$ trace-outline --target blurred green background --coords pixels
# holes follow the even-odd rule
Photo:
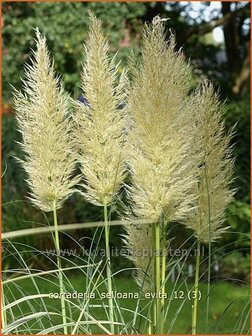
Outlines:
[[[156,14],[169,18],[166,26],[176,34],[177,48],[182,47],[193,68],[194,74],[193,87],[204,78],[209,78],[220,91],[220,98],[227,101],[226,122],[228,128],[237,123],[235,136],[233,140],[235,146],[236,168],[234,185],[237,189],[235,199],[227,210],[227,220],[230,230],[215,247],[217,252],[220,245],[225,247],[219,257],[223,276],[247,280],[249,271],[249,236],[250,222],[249,139],[250,135],[249,100],[249,57],[250,11],[249,2],[229,2],[211,2],[195,3],[189,2],[89,3],[72,2],[60,3],[3,2],[2,34],[3,38],[2,83],[2,103],[3,107],[2,126],[2,203],[3,231],[9,231],[45,225],[51,220],[50,214],[45,215],[31,205],[27,199],[28,191],[23,171],[15,160],[15,156],[23,157],[16,142],[21,138],[16,129],[16,124],[12,107],[12,85],[19,89],[21,88],[21,80],[24,76],[23,66],[29,59],[30,50],[34,47],[34,28],[38,27],[42,34],[46,36],[51,54],[54,59],[56,72],[62,77],[67,91],[76,99],[80,93],[80,75],[83,58],[83,49],[82,45],[86,38],[88,27],[88,9],[92,9],[97,17],[102,20],[104,30],[109,39],[111,55],[119,50],[117,58],[122,60],[119,72],[126,63],[131,47],[138,58],[142,27],[145,22],[150,22]],[[75,193],[59,212],[59,224],[101,220],[102,210],[86,203],[83,198]],[[45,236],[23,238],[22,241],[34,245],[39,249],[52,248],[52,241]],[[170,234],[179,236],[182,243],[189,234],[182,226],[173,226]],[[111,245],[121,247],[119,236],[122,232],[121,227],[114,227],[111,234]],[[75,239],[94,234],[92,229],[73,232]],[[114,262],[116,268],[130,265],[126,259],[118,258]],[[62,236],[62,245],[66,248],[71,248],[71,241]],[[117,218],[117,213],[112,208],[112,218]],[[40,259],[40,267],[47,268],[45,264]],[[4,266],[8,268],[9,258]]]

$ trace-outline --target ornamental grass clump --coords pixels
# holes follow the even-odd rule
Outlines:
[[[193,190],[196,196],[195,208],[193,209],[185,222],[186,226],[194,231],[197,241],[197,250],[195,274],[195,290],[196,294],[193,306],[192,323],[192,334],[196,334],[197,313],[198,291],[200,256],[200,245],[203,243],[208,243],[209,250],[208,281],[208,286],[210,285],[211,255],[211,243],[217,241],[228,227],[223,226],[225,218],[225,210],[233,197],[234,191],[231,186],[234,167],[234,160],[232,157],[232,147],[230,144],[233,132],[233,130],[227,133],[225,131],[225,121],[223,117],[225,110],[225,106],[219,102],[218,96],[214,91],[212,84],[205,82],[193,98],[195,106],[194,113],[194,122],[197,140],[193,149],[200,154],[197,158],[200,158],[197,163],[198,177]],[[207,303],[207,309],[209,306],[210,287],[208,288]]]
[[[191,81],[191,73],[190,66],[185,61],[181,51],[175,51],[175,44],[174,35],[170,35],[168,42],[165,42],[164,25],[159,17],[155,17],[151,26],[147,27],[144,32],[142,51],[142,61],[139,67],[133,72],[133,81],[128,100],[128,108],[130,116],[129,133],[127,146],[128,165],[131,176],[131,182],[128,186],[128,195],[131,202],[131,208],[129,212],[129,223],[132,218],[150,220],[153,224],[140,225],[136,228],[131,224],[125,224],[127,244],[132,251],[137,248],[148,232],[153,248],[156,252],[156,258],[146,258],[143,264],[143,258],[135,258],[134,262],[138,270],[139,281],[141,281],[144,273],[146,279],[152,278],[154,285],[154,290],[157,294],[165,292],[166,266],[165,254],[166,244],[166,228],[168,223],[172,221],[183,221],[191,209],[194,197],[191,192],[192,186],[195,181],[195,165],[190,155],[190,149],[193,137],[190,128],[191,115],[187,97]],[[164,323],[164,301],[158,298],[153,307],[155,317],[153,321],[151,332],[163,333]],[[150,267],[150,263],[155,263],[155,267]],[[154,274],[148,273],[153,270],[155,269]],[[164,250],[161,256],[160,250]]]
[[[27,64],[25,70],[26,78],[23,82],[23,88],[24,92],[14,91],[14,101],[19,131],[22,133],[22,141],[20,145],[25,155],[24,159],[18,159],[27,174],[27,182],[30,188],[30,199],[32,203],[43,211],[48,212],[53,211],[54,216],[55,238],[55,247],[57,254],[57,260],[59,272],[60,292],[64,291],[61,268],[59,236],[57,222],[57,215],[56,211],[61,207],[63,203],[75,190],[74,186],[79,182],[79,176],[73,176],[76,163],[76,154],[74,151],[74,142],[71,136],[72,123],[69,118],[68,103],[68,98],[65,93],[60,80],[55,75],[46,44],[46,39],[40,35],[38,29],[36,32],[36,49],[31,60],[31,65]],[[63,323],[66,324],[66,309],[64,300],[62,295],[61,303]],[[67,333],[66,326],[63,333]]]
[[[71,334],[82,330],[89,333],[98,326],[108,334],[114,334],[116,325],[120,334],[131,328],[135,333],[138,319],[148,321],[148,334],[163,334],[170,303],[166,305],[166,283],[171,272],[167,272],[167,229],[170,222],[181,222],[194,231],[197,242],[197,249],[192,311],[192,334],[196,334],[200,268],[200,244],[208,244],[209,257],[208,262],[207,319],[209,310],[211,257],[211,244],[219,239],[227,228],[223,226],[225,218],[225,210],[235,193],[231,186],[234,166],[231,142],[233,131],[225,133],[224,120],[224,108],[210,83],[206,82],[194,93],[189,95],[191,84],[191,69],[181,50],[177,51],[173,34],[166,42],[164,20],[157,16],[144,30],[140,64],[132,67],[132,82],[129,86],[124,70],[120,77],[115,58],[110,58],[107,39],[103,36],[100,21],[90,12],[90,29],[85,47],[85,61],[82,71],[82,100],[74,104],[75,111],[70,117],[69,100],[60,81],[55,75],[46,44],[46,39],[36,30],[36,48],[30,65],[26,65],[26,78],[22,92],[15,90],[14,100],[19,130],[22,136],[21,146],[25,154],[24,159],[18,159],[28,176],[27,181],[30,188],[29,198],[34,205],[45,212],[53,211],[55,243],[59,281],[62,324],[46,328],[45,333],[63,328],[64,335],[68,333],[68,326],[74,325]],[[104,307],[109,320],[105,321],[94,318],[88,312],[89,300],[78,306],[69,300],[67,318],[65,291],[61,261],[57,211],[74,191],[77,183],[81,189],[77,191],[94,205],[103,207],[105,232],[106,264],[102,260],[97,264],[88,264],[92,257],[88,255],[87,269],[87,293],[99,293],[100,280],[106,265],[106,278],[108,305],[90,304],[91,309]],[[111,261],[110,254],[110,224],[108,210],[116,201],[124,184],[129,202],[124,213],[123,223],[125,230],[124,241],[131,253],[129,257],[136,267],[136,281],[142,293],[151,292],[153,300],[144,307],[140,306],[140,296],[135,310],[120,307],[113,297]],[[185,301],[183,301],[169,324],[171,331]],[[132,322],[124,321],[122,311],[134,313]],[[79,316],[72,322],[71,302],[73,307],[80,309]],[[80,166],[81,176],[75,174],[76,163]],[[7,315],[3,312],[3,326],[7,325]],[[119,320],[113,316],[115,307],[119,313]],[[176,284],[168,293],[172,295],[167,301],[171,301]],[[123,184],[128,169],[129,175],[128,183]],[[92,254],[95,238],[93,238],[90,249]],[[15,330],[15,324],[11,323],[9,330]],[[109,330],[102,324],[110,324]],[[150,309],[144,317],[145,308]],[[101,273],[98,268],[103,264]]]
[[[90,18],[91,22],[87,42],[85,46],[85,54],[86,58],[82,73],[82,92],[89,104],[78,103],[75,114],[76,130],[75,135],[79,153],[78,159],[84,179],[82,186],[82,193],[88,201],[98,206],[103,206],[104,211],[105,231],[105,241],[106,247],[108,292],[112,293],[111,267],[110,258],[109,237],[108,206],[114,202],[125,177],[125,168],[123,151],[125,132],[125,122],[122,110],[118,109],[119,105],[125,101],[125,90],[126,78],[124,72],[118,79],[118,65],[115,64],[115,59],[109,58],[109,48],[107,40],[102,34],[100,21],[96,19],[94,15],[90,12]],[[111,326],[111,332],[114,333],[113,316],[113,304],[112,299],[109,299],[109,306]]]

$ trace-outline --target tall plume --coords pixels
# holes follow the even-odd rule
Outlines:
[[[28,176],[27,181],[31,191],[30,196],[32,203],[43,211],[52,211],[53,207],[60,208],[65,200],[75,191],[74,187],[80,178],[73,177],[76,161],[76,155],[73,150],[74,144],[71,135],[72,126],[68,114],[68,99],[61,84],[59,79],[55,75],[46,44],[46,39],[40,35],[38,29],[36,32],[36,49],[33,53],[33,57],[31,61],[31,65],[26,64],[26,78],[23,82],[23,87],[24,93],[14,90],[14,101],[19,130],[22,135],[22,141],[20,144],[25,154],[24,160],[19,160]]]
[[[122,102],[125,102],[125,90],[126,78],[124,72],[118,80],[117,66],[114,59],[110,59],[107,40],[103,35],[101,31],[101,24],[91,12],[90,15],[91,25],[85,49],[86,58],[82,74],[82,89],[83,93],[89,104],[78,103],[75,116],[76,126],[76,140],[80,151],[79,160],[82,172],[85,178],[85,183],[83,184],[84,194],[87,200],[96,205],[101,206],[105,204],[109,205],[114,199],[120,189],[125,176],[123,149],[125,133],[125,122],[123,116],[123,112],[118,108]]]
[[[128,163],[132,176],[132,184],[129,188],[129,194],[132,201],[132,206],[135,216],[151,219],[157,222],[162,214],[169,221],[182,219],[189,209],[191,200],[189,191],[192,185],[193,175],[190,170],[191,166],[188,156],[188,149],[190,145],[190,134],[185,123],[190,117],[186,110],[187,95],[190,84],[191,75],[189,66],[185,63],[183,54],[174,50],[175,44],[173,35],[171,35],[168,44],[165,42],[164,27],[161,21],[155,19],[153,25],[146,29],[143,40],[142,63],[135,74],[134,82],[129,99],[129,109],[132,121],[129,139]]]
[[[194,191],[197,201],[194,208],[185,223],[188,227],[194,230],[198,239],[203,242],[214,241],[218,239],[226,228],[222,226],[225,219],[225,209],[232,199],[234,191],[231,187],[234,164],[234,160],[232,157],[232,147],[230,143],[233,134],[233,130],[225,134],[224,120],[223,116],[225,109],[225,105],[221,104],[216,93],[211,83],[205,82],[195,95],[194,121],[196,132],[195,144],[194,148],[199,154],[200,159],[198,163],[198,180],[195,184]]]

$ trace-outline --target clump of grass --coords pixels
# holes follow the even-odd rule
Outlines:
[[[105,231],[105,239],[107,263],[107,271],[108,291],[112,293],[111,269],[109,239],[108,207],[113,202],[122,185],[125,175],[125,168],[123,151],[125,132],[125,119],[121,110],[118,110],[118,106],[125,101],[125,86],[126,82],[124,73],[118,78],[117,66],[114,59],[109,58],[109,48],[107,40],[102,33],[100,21],[90,12],[90,29],[85,47],[85,53],[86,57],[82,73],[82,91],[89,104],[85,105],[81,103],[77,105],[75,114],[76,128],[75,136],[80,155],[78,158],[84,178],[83,189],[82,193],[87,200],[98,206],[103,206],[104,211]],[[110,320],[113,322],[113,304],[112,299],[109,299]],[[112,323],[110,332],[114,333],[114,327]]]
[[[31,200],[33,204],[45,212],[53,211],[55,240],[61,305],[62,325],[53,326],[45,330],[49,332],[62,328],[67,335],[67,326],[73,326],[71,309],[67,317],[64,295],[63,269],[61,265],[59,233],[57,219],[57,211],[71,194],[76,191],[75,186],[80,180],[80,176],[74,176],[75,165],[79,162],[83,180],[80,193],[91,203],[104,208],[104,219],[106,255],[106,283],[109,296],[108,303],[108,321],[98,321],[89,314],[88,303],[76,308],[80,310],[72,335],[87,323],[96,324],[105,332],[114,334],[116,326],[128,330],[117,302],[112,299],[112,275],[110,255],[110,228],[108,208],[116,201],[126,175],[126,162],[131,179],[126,188],[131,203],[124,220],[126,233],[123,239],[132,252],[130,258],[137,267],[136,281],[143,292],[152,291],[157,295],[144,321],[150,321],[148,333],[164,334],[165,321],[169,308],[165,311],[165,302],[161,295],[167,292],[165,286],[168,278],[166,254],[167,244],[167,228],[170,222],[183,222],[188,228],[193,229],[197,240],[198,253],[196,257],[194,303],[192,307],[192,334],[196,334],[199,281],[200,247],[201,243],[208,243],[209,251],[207,309],[208,319],[210,289],[211,243],[219,239],[226,229],[223,225],[225,217],[225,209],[231,200],[234,192],[231,187],[233,169],[232,148],[229,143],[233,132],[224,133],[223,109],[211,84],[206,83],[193,95],[188,95],[191,83],[191,70],[181,51],[176,51],[174,37],[171,33],[166,43],[163,20],[157,16],[143,32],[142,59],[139,66],[133,69],[133,81],[129,89],[124,71],[119,78],[115,58],[110,58],[107,39],[103,36],[100,21],[90,12],[90,29],[85,49],[85,61],[82,72],[82,91],[87,103],[75,103],[74,126],[69,116],[68,98],[59,79],[55,76],[45,40],[37,30],[37,49],[33,53],[31,65],[26,65],[26,79],[24,83],[24,93],[15,90],[15,104],[19,129],[22,135],[21,145],[26,157],[19,160],[27,174]],[[93,281],[93,291],[99,287],[99,278],[103,275],[99,265],[86,265],[91,276],[87,285],[90,290]],[[138,316],[139,301],[133,315],[132,330],[134,330]],[[46,311],[41,314],[30,315],[31,319],[46,316]],[[118,311],[122,322],[116,322],[114,310]],[[21,319],[4,330],[13,330]],[[7,316],[3,313],[3,325],[7,327]],[[125,110],[118,109],[122,102],[127,104]],[[169,324],[172,330],[178,313]],[[103,324],[111,324],[109,331]],[[39,293],[39,299],[45,297]],[[99,307],[107,307],[102,303]],[[91,266],[96,268],[90,271]]]

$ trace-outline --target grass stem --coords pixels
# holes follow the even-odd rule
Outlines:
[[[59,234],[57,216],[56,202],[54,200],[53,207],[54,229],[55,233],[55,246],[57,257],[57,264],[59,272],[59,283],[60,293],[61,309],[63,325],[64,325],[63,330],[65,335],[69,334],[68,333],[67,330],[66,322],[67,324],[66,315],[66,308],[64,296],[64,290],[63,275],[61,263],[60,254],[60,247]]]
[[[153,285],[152,286],[152,290],[155,295],[156,291],[156,284],[155,265],[155,256],[156,249],[155,230],[155,225],[153,225],[152,228],[152,242],[153,252],[151,260],[153,268],[152,281]],[[157,321],[156,320],[157,315],[156,312],[157,311],[156,306],[156,298],[152,299],[152,334],[155,334],[156,332]]]
[[[1,283],[2,291],[2,295],[1,310],[1,328],[4,329],[6,328],[7,322],[6,311],[4,310],[5,304],[5,300],[3,286],[2,281]]]
[[[109,316],[111,324],[111,333],[114,334],[114,323],[113,325],[114,320],[113,305],[112,292],[112,288],[111,269],[111,261],[110,254],[109,235],[110,230],[109,226],[108,217],[107,205],[108,204],[104,203],[104,214],[105,234],[105,239],[106,259],[106,270],[107,276],[108,292],[110,296],[108,300],[109,306]]]
[[[151,318],[148,323],[148,328],[147,333],[148,335],[152,335],[153,333],[153,324],[151,320]]]
[[[161,328],[160,333],[163,334],[164,332],[164,323],[165,297],[166,289],[165,285],[166,277],[166,237],[165,233],[164,233],[161,240],[162,250],[162,255],[161,274],[161,291],[162,295],[161,302]],[[163,219],[162,219],[161,223],[161,227],[163,227],[164,226]]]
[[[205,329],[207,333],[208,327],[209,309],[210,301],[210,295],[211,277],[211,246],[211,242],[209,239],[208,248],[208,262],[207,279],[207,292],[206,309],[206,324]]]
[[[197,322],[198,304],[198,296],[199,278],[199,274],[200,256],[200,242],[199,240],[197,241],[196,260],[195,276],[194,295],[194,301],[192,307],[192,335],[194,335],[196,334]]]
[[[211,240],[211,202],[209,190],[208,178],[208,174],[206,168],[204,172],[205,172],[206,188],[207,192],[208,208],[208,236],[209,234],[208,241],[208,264],[207,277],[208,281],[207,286],[207,290],[206,309],[206,320],[205,331],[207,334],[208,330],[209,308],[210,302],[210,297],[211,269],[211,255],[212,251]]]
[[[160,228],[160,224],[158,221],[155,225],[155,237],[156,261],[155,265],[156,271],[156,313],[157,319],[156,317],[157,325],[156,331],[159,335],[161,328],[161,322],[162,324],[161,317],[161,299],[160,297],[161,293],[160,289],[161,289],[160,283],[161,279],[161,273],[160,275],[161,267],[161,251],[160,247],[161,237]]]

